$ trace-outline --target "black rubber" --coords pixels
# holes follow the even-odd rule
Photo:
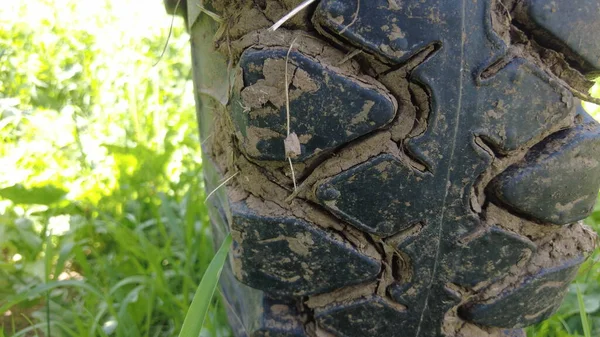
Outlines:
[[[235,336],[410,337],[525,336],[521,328],[547,319],[559,306],[567,287],[595,244],[595,236],[578,221],[590,214],[600,187],[600,127],[581,108],[577,98],[593,84],[587,78],[600,70],[600,2],[585,0],[555,0],[550,4],[541,0],[460,0],[319,0],[274,32],[265,29],[299,4],[301,0],[205,0],[202,8],[190,0],[185,7],[190,30],[199,121],[203,143],[206,191],[217,244],[231,231],[235,245],[222,284]]]

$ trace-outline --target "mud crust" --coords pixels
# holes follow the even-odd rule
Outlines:
[[[375,336],[453,337],[524,336],[522,328],[548,318],[559,306],[565,291],[583,261],[596,246],[596,236],[579,221],[591,212],[600,184],[600,126],[581,109],[578,98],[592,86],[589,77],[597,73],[599,64],[591,55],[600,55],[600,41],[589,41],[589,48],[574,44],[573,35],[585,41],[593,39],[573,7],[587,6],[585,0],[554,1],[551,9],[538,0],[486,0],[477,1],[407,0],[319,0],[273,33],[265,29],[300,3],[296,0],[205,0],[204,8],[221,16],[221,24],[194,8],[198,5],[189,0],[186,7],[192,42],[198,114],[203,143],[206,189],[215,192],[208,203],[217,244],[228,231],[234,236],[234,247],[222,285],[236,336],[352,337]],[[565,15],[562,21],[553,16],[556,11]]]

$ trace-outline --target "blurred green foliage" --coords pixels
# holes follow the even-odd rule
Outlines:
[[[177,19],[165,55],[157,66],[153,66],[163,49],[171,20],[163,11],[162,1],[106,0],[31,0],[3,4],[0,18],[0,336],[45,336],[49,328],[51,336],[176,336],[198,284],[213,255],[213,244],[203,203],[202,164],[195,119],[188,39],[181,20]],[[572,286],[560,311],[549,320],[529,329],[529,337],[571,337],[584,335],[579,305],[584,305],[593,336],[600,336],[600,253],[596,252],[582,268],[576,285]],[[202,336],[231,336],[221,305],[217,298],[205,322]],[[599,207],[586,222],[600,233],[600,211]],[[578,303],[577,286],[583,295]]]
[[[0,330],[7,336],[47,335],[48,327],[52,336],[176,336],[201,277],[213,255],[213,244],[205,213],[200,151],[192,90],[188,38],[181,20],[177,19],[164,57],[154,66],[163,49],[171,20],[165,13],[160,0],[145,2],[129,0],[34,0],[3,5],[0,17],[0,315]],[[229,332],[221,305],[213,305],[205,323],[204,336],[228,336]]]

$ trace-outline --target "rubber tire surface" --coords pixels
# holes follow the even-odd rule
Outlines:
[[[592,211],[600,184],[600,128],[581,108],[577,97],[592,85],[585,77],[598,72],[600,49],[600,3],[584,0],[462,1],[432,0],[318,0],[273,33],[266,28],[300,4],[301,0],[204,0],[202,8],[191,0],[184,7],[191,37],[195,87],[203,151],[208,206],[217,244],[231,231],[235,245],[221,283],[235,336],[280,336],[393,337],[524,336],[522,328],[545,319],[558,309],[568,285],[595,244],[595,235],[579,222]]]

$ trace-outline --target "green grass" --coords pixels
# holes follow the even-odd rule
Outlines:
[[[211,303],[210,303],[218,286],[219,279],[232,243],[232,239],[231,234],[228,234],[207,269],[199,285],[189,308],[179,335],[179,337],[196,337],[200,335]]]
[[[171,20],[164,12],[161,1],[115,0],[31,0],[7,2],[0,13],[0,224],[0,336],[178,336],[202,277],[206,274],[204,284],[214,283],[218,268],[206,272],[213,257],[214,246],[203,201],[205,197],[201,172],[202,166],[194,109],[188,39],[180,19],[176,19],[173,35],[161,61],[153,67],[162,51]],[[549,320],[529,329],[529,336],[548,337],[600,336],[600,255],[598,251],[582,268],[576,284],[572,286],[560,311]],[[201,318],[204,310],[208,309],[201,336],[231,336],[219,297],[189,309],[191,317]],[[600,207],[586,222],[600,232]],[[211,299],[212,287],[200,287],[197,299]]]
[[[171,20],[165,13],[160,0],[146,2],[116,0],[54,1],[37,0],[4,4],[0,17],[0,198],[0,329],[4,335],[99,336],[177,336],[197,287],[214,254],[204,203],[202,169],[192,89],[188,37],[180,19],[176,19],[173,35],[162,60],[153,68],[163,48]],[[203,336],[230,336],[220,300],[214,299],[205,321]]]

